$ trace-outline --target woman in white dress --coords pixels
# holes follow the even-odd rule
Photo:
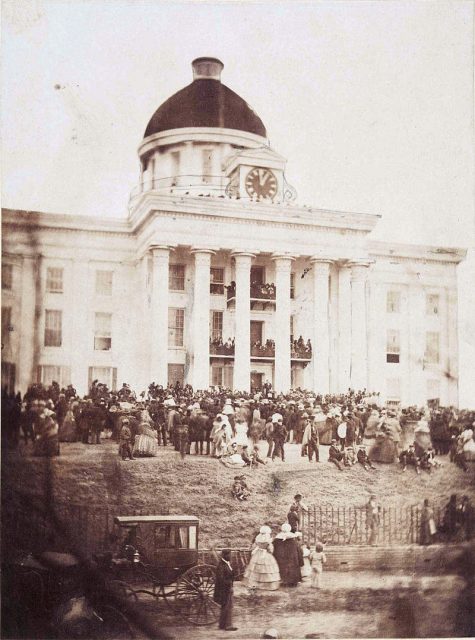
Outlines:
[[[271,536],[271,528],[265,525],[261,527],[260,531],[254,542],[254,547],[251,554],[251,558],[249,563],[245,570],[243,582],[248,588],[252,588],[266,590],[277,590],[280,585],[280,577],[279,568],[276,560],[273,555],[273,548]]]

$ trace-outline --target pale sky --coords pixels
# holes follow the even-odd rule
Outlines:
[[[225,65],[221,80],[250,104],[265,123],[272,148],[288,159],[286,178],[298,190],[298,203],[339,210],[379,213],[382,217],[374,237],[398,241],[473,247],[474,197],[473,48],[473,2],[432,2],[225,2],[221,3],[99,0],[39,1],[14,0],[2,2],[2,79],[3,207],[118,217],[127,214],[128,195],[138,178],[137,149],[150,116],[161,103],[192,80],[191,60],[204,54],[220,58]],[[461,268],[461,400],[475,407],[475,304],[475,258]]]

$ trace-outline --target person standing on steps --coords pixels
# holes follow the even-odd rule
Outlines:
[[[375,496],[371,495],[369,500],[366,506],[366,522],[367,530],[369,534],[368,544],[373,546],[376,545],[378,534],[380,522],[380,511],[381,507],[377,504]]]

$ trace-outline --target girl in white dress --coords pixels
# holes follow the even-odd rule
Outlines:
[[[315,550],[310,553],[310,561],[312,569],[312,580],[311,584],[312,588],[321,588],[321,578],[323,571],[323,566],[326,562],[326,557],[324,551],[323,553],[324,548],[323,544],[319,542],[315,545]]]

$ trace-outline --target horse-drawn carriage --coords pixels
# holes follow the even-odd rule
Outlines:
[[[216,622],[220,608],[213,600],[215,577],[215,566],[200,563],[198,556],[199,521],[197,517],[184,515],[161,515],[159,516],[120,516],[115,518],[115,524],[118,529],[119,539],[119,549],[117,554],[103,555],[99,560],[108,577],[109,587],[118,591],[122,595],[136,602],[143,596],[161,599],[178,615],[196,625],[207,625]]]

